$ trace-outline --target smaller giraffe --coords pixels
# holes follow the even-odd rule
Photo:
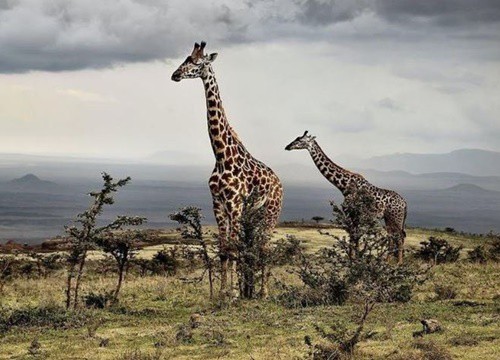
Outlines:
[[[376,207],[378,212],[377,217],[384,220],[387,233],[391,235],[397,236],[398,240],[397,246],[398,262],[401,263],[403,258],[403,245],[406,234],[404,229],[407,212],[407,204],[403,197],[394,191],[376,187],[370,183],[361,175],[345,169],[334,163],[323,151],[316,141],[314,136],[308,135],[308,131],[305,131],[303,135],[298,137],[284,148],[287,150],[294,150],[307,149],[318,169],[328,181],[338,188],[345,197],[350,189],[365,189],[372,195],[375,200]]]

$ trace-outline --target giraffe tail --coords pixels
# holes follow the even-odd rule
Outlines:
[[[407,235],[405,230],[405,226],[407,215],[407,208],[405,205],[405,210],[403,222],[402,231],[403,239],[406,238]]]

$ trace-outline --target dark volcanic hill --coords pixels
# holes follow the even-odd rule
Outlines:
[[[30,173],[18,178],[14,179],[0,184],[0,191],[8,191],[37,192],[50,192],[56,190],[60,190],[62,187],[55,182],[43,180],[31,173]]]
[[[35,175],[33,174],[28,174],[19,178],[11,180],[10,183],[14,184],[23,185],[46,185],[51,184],[55,185],[55,183],[53,182],[42,180]]]

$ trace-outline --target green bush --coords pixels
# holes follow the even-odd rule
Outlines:
[[[430,340],[418,339],[414,341],[413,346],[421,351],[423,356],[423,359],[428,360],[451,360],[453,359],[450,353],[443,347]]]
[[[494,261],[500,261],[500,235],[496,235],[491,245],[489,252],[489,257]]]
[[[436,285],[434,289],[436,296],[435,300],[446,300],[455,299],[457,295],[457,293],[454,287],[447,285]]]
[[[98,293],[90,292],[90,293],[84,296],[84,298],[85,306],[88,308],[103,309],[107,307],[114,299],[114,297],[113,292]]]
[[[454,247],[451,245],[444,239],[431,236],[428,240],[421,242],[421,248],[417,251],[416,256],[435,265],[443,263],[449,263],[456,262],[459,258],[462,247]]]
[[[472,250],[468,252],[468,259],[470,262],[483,264],[487,262],[489,255],[487,251],[486,250],[484,245],[481,245],[477,246]]]
[[[178,271],[180,264],[175,252],[164,249],[159,251],[153,256],[151,264],[151,269],[154,274],[171,275],[175,275]]]

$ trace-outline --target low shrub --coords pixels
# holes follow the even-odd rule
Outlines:
[[[444,239],[431,236],[428,240],[421,242],[421,248],[416,252],[416,256],[421,259],[430,262],[434,265],[444,263],[449,263],[456,262],[459,258],[462,247],[455,247],[451,245]]]
[[[424,360],[452,360],[451,354],[443,347],[430,340],[416,339],[413,343],[413,347],[420,350],[422,353]]]
[[[88,308],[103,309],[107,307],[114,300],[114,296],[112,292],[97,293],[91,292],[89,293],[82,298],[84,298],[85,306]]]
[[[447,285],[437,285],[434,287],[434,291],[436,295],[435,300],[446,300],[455,299],[457,295],[456,289],[454,287]]]
[[[450,339],[450,340],[447,342],[453,346],[476,346],[479,344],[479,340],[474,336],[470,334],[466,333],[464,333]]]
[[[164,249],[157,252],[153,257],[151,263],[151,270],[154,274],[171,275],[175,275],[178,271],[180,264],[175,249],[170,251]]]
[[[48,327],[56,329],[60,329],[79,328],[85,326],[88,316],[85,312],[80,311],[68,310],[58,306],[46,306],[42,307],[32,307],[10,310],[3,310],[0,314],[0,332],[6,332],[15,327]]]
[[[487,262],[489,255],[487,251],[486,250],[484,245],[481,245],[477,246],[472,250],[468,252],[468,259],[470,262],[483,264]]]
[[[152,352],[144,352],[140,350],[137,349],[130,351],[125,352],[120,355],[115,359],[120,360],[159,360],[164,359],[161,349],[157,348],[156,351]]]
[[[500,261],[500,235],[496,235],[494,238],[494,239],[491,244],[491,246],[489,250],[489,257],[494,261]]]

